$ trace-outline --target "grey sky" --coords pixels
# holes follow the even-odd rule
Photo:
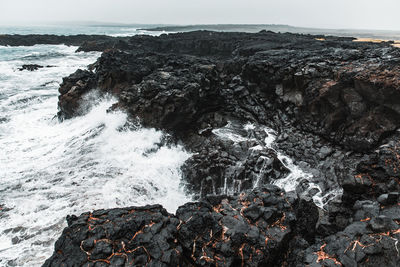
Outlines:
[[[400,30],[400,0],[394,0],[96,0],[95,0],[0,0],[0,24],[22,24],[52,21],[94,21],[134,23],[196,24],[231,23],[287,24],[295,26],[333,28],[385,29],[390,30]]]

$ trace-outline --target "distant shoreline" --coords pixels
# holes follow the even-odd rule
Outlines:
[[[289,32],[290,33],[297,33],[317,35],[329,35],[343,37],[348,37],[363,38],[385,40],[400,40],[400,31],[380,30],[369,30],[347,29],[327,29],[315,28],[297,27],[288,25],[272,24],[204,24],[200,25],[182,25],[170,26],[148,27],[141,28],[140,30],[152,31],[179,32],[185,32],[201,30],[232,32],[242,32],[255,33],[264,30],[283,33]]]
[[[221,32],[237,32],[256,33],[264,30],[279,33],[292,33],[329,36],[344,37],[353,37],[359,39],[367,39],[389,41],[400,41],[400,31],[386,30],[352,29],[332,29],[316,28],[298,27],[289,25],[277,24],[209,24],[187,25],[155,24],[121,24],[99,23],[75,24],[80,30],[85,29],[81,32],[74,34],[48,30],[41,31],[41,26],[4,26],[0,25],[0,35],[59,35],[63,35],[71,36],[76,34],[89,36],[94,35],[101,35],[117,37],[128,37],[136,34],[129,35],[126,31],[121,31],[117,29],[127,29],[132,28],[139,34],[143,34],[156,35],[164,33],[169,33],[186,32],[203,30]],[[54,29],[58,29],[70,26],[66,25],[50,25],[50,27],[58,26]],[[100,28],[116,29],[113,33],[107,34],[108,31]],[[15,32],[9,30],[14,28]],[[37,27],[39,30],[35,31]]]

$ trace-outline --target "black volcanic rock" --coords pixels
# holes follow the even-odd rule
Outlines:
[[[162,129],[173,136],[167,142],[181,142],[193,155],[182,167],[183,181],[187,189],[199,200],[180,207],[175,215],[168,214],[160,207],[144,207],[138,216],[128,215],[132,208],[103,211],[89,222],[90,214],[69,218],[69,224],[56,246],[56,251],[44,266],[57,266],[74,258],[77,265],[131,266],[149,263],[159,266],[336,266],[395,266],[398,261],[400,169],[399,157],[400,95],[400,50],[387,43],[359,43],[350,38],[327,37],[295,34],[279,34],[264,31],[256,34],[199,32],[164,35],[159,37],[136,36],[116,42],[100,41],[87,42],[81,47],[81,51],[100,50],[105,52],[87,71],[79,70],[64,79],[60,90],[58,118],[65,119],[84,114],[84,100],[94,88],[99,95],[112,94],[118,100],[110,109],[121,109],[128,113],[130,120],[136,120],[144,126]],[[298,172],[290,182],[293,190],[286,193],[268,184],[280,182],[294,171]],[[90,229],[98,220],[101,225],[98,236]],[[122,233],[114,236],[115,228]]]
[[[25,65],[21,65],[23,66],[17,70],[21,71],[26,70],[30,71],[34,71],[40,69],[40,68],[44,68],[45,67],[40,65],[34,64],[23,64]]]
[[[200,195],[206,195],[210,193],[223,194],[231,192],[239,192],[243,190],[254,188],[260,185],[271,183],[278,179],[285,178],[290,172],[277,157],[276,151],[265,147],[262,149],[252,149],[259,144],[256,139],[252,139],[248,133],[245,137],[250,139],[236,142],[228,139],[220,139],[218,136],[212,135],[204,139],[194,146],[189,146],[194,150],[199,152],[186,161],[182,168],[184,181],[187,183],[187,188],[193,192],[200,192]]]
[[[128,39],[127,37],[113,37],[105,35],[70,35],[66,36],[62,35],[46,35],[34,34],[20,35],[16,34],[14,35],[4,34],[0,36],[0,46],[31,46],[39,44],[48,44],[57,45],[62,44],[76,46],[82,46],[90,47],[90,49],[85,49],[82,47],[79,51],[103,51],[105,47],[109,48],[114,46],[114,45],[118,46],[119,42]]]
[[[238,147],[240,153],[230,144],[216,140],[213,131],[234,120],[243,125],[251,121],[260,129],[265,125],[276,131],[284,153],[300,161],[309,172],[320,178],[319,185],[324,191],[336,186],[338,182],[356,174],[349,171],[361,158],[359,154],[346,155],[348,151],[365,152],[374,148],[385,138],[393,134],[399,123],[397,96],[398,81],[395,77],[400,56],[399,50],[387,44],[354,43],[352,39],[328,37],[323,41],[316,40],[316,36],[262,32],[257,34],[200,32],[164,35],[159,37],[141,36],[131,37],[121,49],[106,50],[83,79],[81,70],[67,78],[60,88],[59,117],[63,119],[82,114],[82,110],[78,108],[81,99],[93,88],[116,95],[119,103],[114,106],[128,111],[132,118],[138,117],[142,125],[166,130],[185,143],[188,149],[199,154],[189,160],[184,168],[184,174],[191,183],[189,187],[198,193],[204,187],[202,194],[222,191],[227,175],[236,172],[231,178],[230,186],[234,186],[234,181],[243,180],[239,190],[251,189],[258,171],[241,172],[237,166],[238,160],[243,168],[254,166],[261,155],[254,154],[255,162],[246,163],[250,154],[255,153],[250,147],[262,144],[265,136],[259,135],[255,139],[241,142]],[[278,163],[262,171],[270,177],[282,178],[286,173]],[[224,156],[219,156],[207,161],[209,151],[220,151]],[[279,136],[290,129],[290,136],[284,140]],[[276,158],[276,152],[270,150],[268,159]],[[304,179],[303,191],[310,187],[308,181]],[[247,132],[242,138],[251,138]],[[194,165],[201,167],[198,172]],[[272,182],[268,177],[264,182]]]
[[[68,221],[68,227],[64,231],[61,239],[58,240],[55,246],[57,252],[43,265],[46,266],[84,266],[82,265],[93,266],[101,264],[115,266],[139,266],[151,262],[160,266],[167,266],[178,265],[182,263],[182,248],[176,240],[177,228],[179,224],[179,220],[166,212],[161,206],[147,206],[143,207],[134,207],[121,209],[103,210],[83,214],[79,217],[70,217]]]
[[[299,226],[294,209],[299,214],[310,214],[311,210],[317,207],[300,205],[291,197],[287,196],[278,188],[274,186],[268,186],[255,191],[234,196],[210,196],[199,202],[185,204],[178,209],[175,215],[169,214],[160,206],[132,207],[128,208],[96,211],[68,218],[68,226],[55,246],[56,251],[51,258],[47,260],[44,266],[96,266],[101,263],[107,266],[139,266],[143,265],[156,266],[227,266],[255,266],[277,264],[283,261],[287,244],[299,228],[314,228],[316,221],[302,220]]]
[[[63,110],[62,116],[59,114],[60,117],[67,118],[81,114],[83,112],[80,108],[80,103],[81,97],[92,89],[96,87],[96,81],[94,76],[92,72],[84,70],[77,70],[75,73],[63,79],[59,89],[60,94],[59,99],[59,109]]]
[[[357,210],[355,214],[354,221],[343,230],[327,237],[305,250],[301,259],[294,252],[293,256],[298,258],[291,260],[299,265],[324,266],[377,266],[383,264],[387,266],[397,266],[400,259],[398,247],[398,241],[400,237],[400,227],[397,220],[384,215],[385,209],[378,208],[375,213],[370,213],[370,206],[376,204],[365,201],[356,203],[354,207]],[[400,212],[398,205],[392,207]]]
[[[278,187],[267,185],[256,190],[233,196],[207,196],[200,202],[187,203],[179,208],[175,215],[169,214],[160,206],[135,207],[97,211],[67,218],[68,226],[56,243],[54,255],[45,262],[44,266],[94,266],[101,264],[108,266],[138,266],[142,265],[157,266],[284,266],[303,266],[307,265],[318,266],[375,266],[384,262],[389,266],[395,266],[398,261],[397,242],[400,237],[400,226],[396,223],[399,219],[399,205],[381,208],[374,201],[358,201],[353,208],[352,222],[344,229],[332,235],[318,235],[315,230],[319,221],[318,209],[311,201],[297,200],[294,196],[284,194]]]
[[[368,150],[389,134],[394,131],[399,123],[398,104],[394,99],[398,99],[398,82],[395,77],[398,70],[400,51],[385,43],[381,44],[355,43],[346,39],[334,38],[318,41],[313,36],[265,32],[257,34],[233,33],[194,32],[184,34],[164,35],[160,37],[140,36],[131,37],[122,51],[106,51],[95,65],[97,86],[116,93],[128,102],[133,114],[146,115],[141,103],[132,103],[136,99],[143,102],[142,98],[135,95],[135,91],[143,90],[150,101],[160,101],[164,99],[161,95],[155,98],[155,92],[165,91],[169,94],[172,88],[177,92],[187,94],[190,103],[171,103],[169,108],[154,114],[152,119],[145,115],[142,121],[152,120],[152,126],[163,128],[171,128],[168,118],[174,114],[170,111],[173,105],[176,115],[183,107],[194,111],[184,111],[181,119],[177,118],[175,123],[183,123],[190,122],[197,111],[194,105],[214,111],[234,112],[235,117],[244,118],[265,124],[276,110],[288,107],[295,113],[291,117],[303,124],[303,128],[339,144],[358,151]],[[211,103],[205,106],[202,101]],[[157,89],[152,86],[164,86]],[[198,126],[202,122],[195,122]]]

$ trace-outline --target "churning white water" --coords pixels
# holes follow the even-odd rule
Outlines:
[[[305,171],[295,164],[293,160],[280,151],[275,144],[276,136],[276,132],[272,129],[249,123],[244,126],[230,121],[227,125],[221,128],[213,130],[213,133],[222,138],[229,139],[235,143],[246,142],[252,140],[257,140],[253,134],[254,130],[260,130],[260,126],[265,133],[265,138],[257,145],[249,149],[252,150],[266,150],[270,149],[275,151],[277,157],[281,162],[290,172],[285,178],[275,180],[273,183],[287,192],[295,191],[301,181],[307,181],[308,187],[302,192],[299,194],[306,195],[312,198],[314,203],[319,207],[323,209],[326,204],[342,195],[342,190],[339,186],[325,190],[319,185],[319,181],[312,174]],[[261,169],[257,179],[253,183],[253,188],[260,186],[260,181],[264,170],[265,172],[264,165]],[[266,160],[266,156],[260,156],[263,160],[265,165]],[[225,190],[224,192],[229,192],[229,190]],[[229,186],[225,185],[226,189]]]
[[[178,146],[168,147],[158,145],[163,137],[162,132],[151,129],[138,128],[134,130],[126,129],[127,117],[123,112],[107,113],[106,110],[113,104],[113,99],[102,99],[87,115],[59,123],[54,117],[57,111],[58,86],[63,77],[95,61],[100,53],[74,53],[76,47],[41,45],[31,47],[0,47],[0,266],[40,266],[53,251],[53,245],[66,225],[65,216],[69,214],[79,214],[90,210],[160,203],[172,213],[177,207],[189,200],[180,187],[180,167],[190,155]],[[50,67],[46,67],[33,72],[17,70],[20,65],[34,63]]]

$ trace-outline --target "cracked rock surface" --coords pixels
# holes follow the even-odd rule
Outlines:
[[[94,43],[81,45],[83,51],[105,49],[102,55],[87,71],[79,70],[64,79],[59,90],[59,118],[63,120],[84,114],[83,100],[95,90],[98,96],[112,94],[117,100],[110,110],[122,109],[134,123],[163,130],[172,136],[164,144],[181,143],[194,155],[182,165],[183,179],[187,190],[196,196],[197,201],[180,206],[175,215],[167,213],[161,206],[136,207],[97,211],[67,218],[69,224],[56,244],[54,253],[44,266],[332,266],[397,266],[400,261],[399,249],[400,207],[399,199],[400,185],[399,127],[400,123],[400,50],[389,43],[359,43],[347,38],[261,32],[256,34],[240,33],[221,33],[202,31],[165,35],[159,37],[139,36],[118,40],[118,44]]]
[[[55,253],[43,266],[93,266],[138,266],[142,265],[155,266],[190,266],[194,265],[205,266],[238,266],[236,265],[257,266],[283,262],[289,241],[296,234],[315,227],[316,221],[313,217],[298,219],[298,217],[318,213],[317,208],[309,202],[299,201],[285,193],[276,186],[267,186],[255,191],[234,196],[210,196],[199,202],[188,203],[180,207],[175,215],[169,214],[160,206],[133,207],[120,209],[100,210],[83,214],[79,217],[71,216],[67,218],[69,226],[65,229],[62,236],[55,245]],[[308,231],[307,235],[311,238],[313,233]]]

